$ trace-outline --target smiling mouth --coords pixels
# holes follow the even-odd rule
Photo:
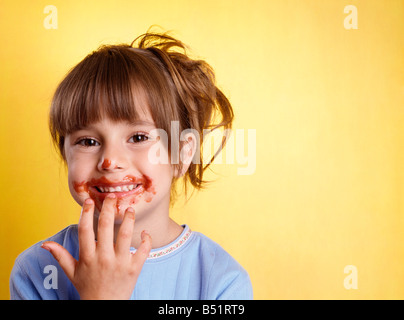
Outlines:
[[[94,186],[94,187],[98,192],[103,193],[113,193],[128,192],[138,188],[141,184],[132,184],[128,185],[125,185],[112,187],[104,186]]]
[[[73,181],[73,187],[76,193],[86,193],[93,199],[97,199],[102,202],[106,198],[108,194],[113,193],[120,199],[134,196],[139,197],[145,193],[149,196],[144,200],[150,203],[152,195],[156,194],[152,181],[148,176],[144,175],[139,177],[128,175],[119,180],[112,181],[104,177],[96,179],[95,178],[88,181],[77,182]]]

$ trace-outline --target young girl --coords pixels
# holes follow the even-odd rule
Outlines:
[[[193,231],[186,225],[179,225],[169,217],[170,203],[175,196],[175,184],[181,177],[197,189],[204,187],[203,174],[208,165],[202,161],[202,133],[204,129],[231,128],[233,112],[229,101],[216,86],[213,71],[205,61],[189,59],[183,43],[166,34],[146,33],[131,44],[103,46],[89,55],[68,73],[57,89],[52,102],[49,121],[52,138],[68,168],[68,182],[71,195],[82,208],[79,225],[71,225],[45,241],[33,245],[17,257],[10,279],[11,299],[252,299],[252,289],[248,274],[236,261],[217,244],[200,233]],[[174,123],[182,136],[172,134]]]

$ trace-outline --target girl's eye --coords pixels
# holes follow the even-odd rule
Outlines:
[[[82,146],[87,147],[98,146],[99,144],[96,140],[89,138],[85,138],[80,140],[75,144],[78,144]]]
[[[134,143],[139,143],[144,142],[148,140],[149,140],[149,138],[146,134],[140,133],[134,135],[130,138],[129,142]]]

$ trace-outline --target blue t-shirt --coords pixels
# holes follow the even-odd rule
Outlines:
[[[192,231],[185,225],[181,235],[173,242],[162,248],[152,250],[142,269],[131,297],[134,301],[144,299],[153,300],[172,300],[176,299],[207,300],[227,299],[242,300],[252,299],[252,287],[248,274],[222,247],[199,232]],[[41,241],[21,253],[17,258],[10,277],[10,291],[11,299],[51,299],[55,300],[80,299],[78,293],[57,262],[49,252],[41,247]],[[57,242],[66,248],[74,258],[78,259],[79,250],[77,225],[71,225],[47,240]]]

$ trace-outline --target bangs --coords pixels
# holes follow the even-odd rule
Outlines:
[[[154,55],[146,50],[136,49],[126,45],[102,46],[96,51],[89,55],[73,69],[68,74],[56,90],[52,103],[50,114],[50,124],[51,134],[61,148],[65,136],[100,120],[105,117],[115,121],[135,121],[141,119],[141,116],[149,111],[152,116],[156,126],[165,127],[161,119],[171,119],[174,102],[168,83],[167,78]]]

